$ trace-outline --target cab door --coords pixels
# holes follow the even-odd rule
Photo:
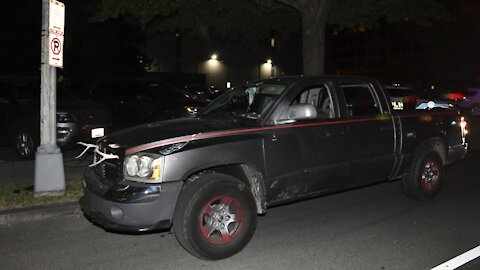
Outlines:
[[[267,202],[276,203],[300,198],[338,189],[343,181],[348,175],[349,171],[348,157],[349,145],[345,126],[337,124],[339,112],[336,93],[333,86],[328,83],[311,83],[300,87],[285,101],[287,105],[307,103],[314,105],[317,110],[316,119],[288,121],[285,115],[280,116],[274,129],[270,131],[265,139],[265,149],[268,197]]]
[[[382,109],[386,106],[381,101],[372,84],[364,82],[347,81],[349,82],[342,82],[340,86],[346,105],[346,125],[348,132],[348,137],[351,147],[349,152],[351,163],[351,177],[346,181],[345,186],[353,186],[372,183],[387,179],[392,172],[395,160],[395,132],[393,118],[388,112]]]

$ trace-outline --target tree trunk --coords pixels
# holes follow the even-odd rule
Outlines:
[[[327,10],[327,0],[298,0],[298,6],[302,19],[303,58],[303,75],[324,75],[325,55],[325,33]]]

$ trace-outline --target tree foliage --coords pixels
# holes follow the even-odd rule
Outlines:
[[[448,18],[449,14],[447,9],[449,1],[437,0],[404,0],[400,1],[396,0],[339,0],[339,1],[329,1],[328,21],[331,25],[335,25],[341,28],[358,26],[361,23],[370,28],[378,27],[379,19],[382,18],[388,23],[392,23],[404,20],[410,20],[422,25],[427,25],[431,22]]]
[[[304,73],[309,74],[323,73],[323,54],[325,43],[325,28],[327,24],[340,29],[356,27],[360,25],[367,28],[373,28],[378,25],[380,19],[385,22],[394,22],[407,20],[422,24],[427,24],[433,20],[448,18],[447,6],[452,0],[306,0],[245,0],[239,1],[225,0],[101,0],[99,4],[99,11],[93,19],[102,21],[128,14],[137,19],[150,31],[173,32],[190,33],[207,38],[214,36],[219,36],[228,40],[241,38],[246,39],[266,38],[272,31],[283,32],[303,31],[303,44]]]
[[[274,1],[251,1],[201,0],[169,0],[165,1],[143,0],[101,0],[99,7],[99,11],[93,19],[97,21],[116,17],[127,14],[136,18],[151,32],[174,32],[187,33],[204,38],[217,37],[227,40],[264,38],[269,36],[272,30],[292,32],[299,29],[299,17],[296,11],[285,5],[274,5]]]
[[[220,0],[101,0],[98,7],[99,11],[92,19],[96,21],[102,21],[128,14],[139,20],[144,25],[159,31],[192,31],[197,33],[214,32],[223,36],[237,37],[246,34],[254,36],[261,36],[273,29],[279,31],[299,31],[301,18],[298,12],[302,9],[311,9],[316,3],[326,0],[244,0],[240,1]],[[379,18],[384,18],[388,22],[394,22],[407,19],[425,25],[434,20],[440,20],[448,17],[448,0],[328,0],[328,24],[344,28],[355,27],[361,23],[372,28],[378,25]]]

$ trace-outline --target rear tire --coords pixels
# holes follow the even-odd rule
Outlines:
[[[480,114],[480,104],[477,104],[473,105],[470,109],[470,114],[473,116],[479,116]]]
[[[186,184],[177,204],[173,220],[173,230],[178,241],[191,254],[199,258],[209,260],[217,260],[229,257],[241,251],[249,242],[255,232],[257,215],[255,200],[247,185],[241,181],[231,176],[218,173],[207,173],[192,182]]]
[[[419,200],[426,200],[435,196],[439,191],[442,185],[443,179],[443,163],[439,154],[434,150],[427,146],[419,149],[406,173],[402,179],[402,187],[405,194],[410,197]]]

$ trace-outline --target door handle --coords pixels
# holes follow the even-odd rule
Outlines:
[[[381,128],[380,126],[380,131],[389,131],[393,130],[393,126],[390,126],[386,127],[382,126]]]
[[[325,133],[326,137],[330,137],[341,136],[345,135],[345,130],[340,130],[336,131],[325,131]]]

